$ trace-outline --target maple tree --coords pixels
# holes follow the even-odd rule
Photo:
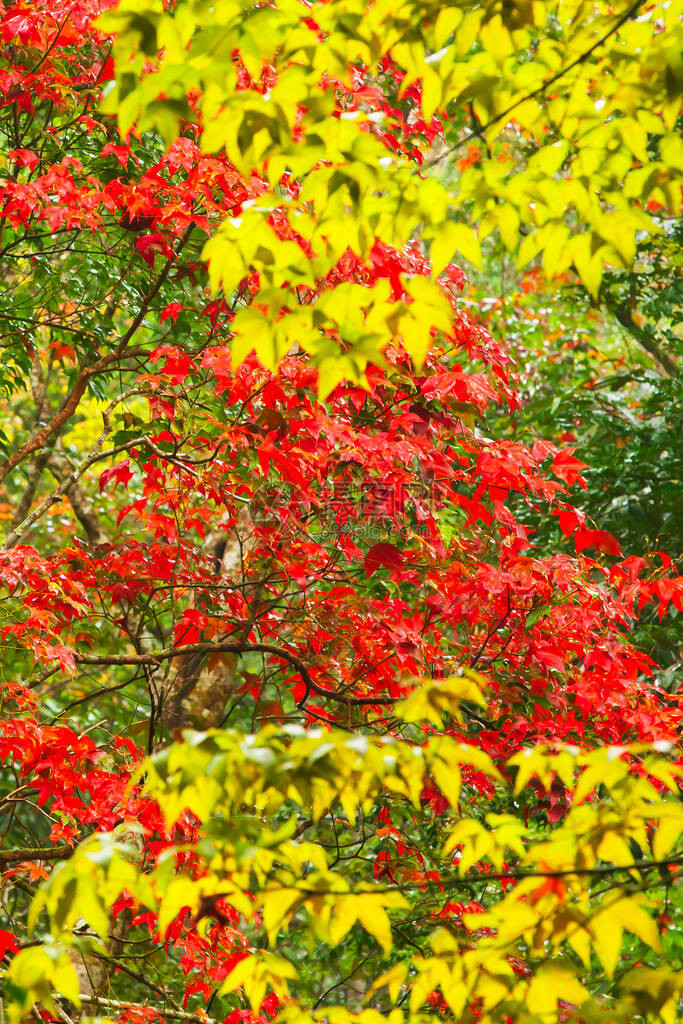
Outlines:
[[[464,212],[514,249],[520,224],[549,224],[527,208],[530,190],[550,186],[553,231],[567,211],[565,188],[598,188],[599,208],[576,206],[586,228],[566,250],[589,289],[596,292],[618,223],[627,264],[630,231],[663,230],[657,210],[614,199],[613,178],[585,149],[628,147],[641,204],[675,208],[679,58],[668,34],[670,12],[570,4],[548,30],[549,4],[444,9],[326,4],[245,6],[44,0],[1,7],[4,167],[2,188],[3,384],[2,702],[3,986],[10,1021],[98,1015],[125,1020],[402,1022],[443,1016],[465,1021],[676,1020],[682,983],[680,939],[670,917],[680,903],[679,699],[654,684],[654,662],[627,640],[641,609],[683,612],[683,582],[666,551],[624,555],[618,539],[580,508],[587,468],[564,438],[514,438],[492,427],[520,410],[507,349],[468,311],[454,251],[476,257],[476,239],[464,220],[447,220],[449,189],[428,170],[438,153],[498,125],[535,153],[526,176],[491,153],[462,167]],[[565,85],[575,99],[594,78],[607,105],[587,144],[570,115],[563,173],[547,154],[557,153],[555,53],[570,36]],[[624,88],[618,95],[602,81],[618,43]],[[557,237],[546,231],[545,271],[557,253]],[[635,49],[652,75],[634,75]],[[505,201],[482,217],[493,192]],[[540,524],[558,523],[551,543]]]

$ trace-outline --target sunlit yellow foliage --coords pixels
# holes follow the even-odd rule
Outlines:
[[[297,969],[280,947],[281,938],[293,928],[334,947],[356,926],[373,938],[388,969],[378,975],[368,995],[388,987],[392,1002],[409,985],[409,1002],[400,1012],[418,1021],[428,995],[438,989],[456,1018],[476,1002],[483,1022],[509,1020],[560,1021],[569,1004],[580,1008],[583,1020],[605,1019],[601,996],[588,988],[588,973],[594,957],[608,979],[615,974],[625,933],[635,937],[645,950],[660,950],[656,903],[644,891],[682,861],[683,807],[679,800],[676,763],[643,745],[594,751],[538,748],[512,758],[506,770],[527,780],[533,774],[548,784],[560,777],[574,794],[567,816],[551,827],[530,829],[511,814],[486,813],[483,819],[467,812],[472,793],[465,781],[469,767],[488,775],[501,796],[511,797],[511,785],[480,750],[440,734],[419,741],[270,726],[253,737],[232,731],[193,733],[147,760],[139,770],[147,792],[158,799],[169,825],[189,809],[206,835],[196,848],[203,868],[194,874],[178,868],[174,850],[166,850],[152,870],[141,869],[126,822],[114,834],[93,836],[64,864],[58,865],[33,902],[32,921],[45,909],[50,916],[55,943],[42,953],[60,964],[81,918],[104,940],[110,927],[107,909],[124,889],[141,905],[157,910],[162,934],[183,907],[194,911],[207,898],[225,899],[245,918],[262,917],[268,948],[255,950],[226,978],[225,991],[240,990],[255,1009],[269,990],[295,993]],[[429,956],[402,943],[399,962],[393,961],[392,917],[426,896],[424,882],[408,879],[378,883],[371,870],[348,877],[331,850],[317,840],[317,825],[335,808],[336,828],[352,827],[359,813],[387,795],[418,810],[424,779],[459,780],[443,788],[451,804],[449,833],[442,847],[424,851],[441,879],[432,895],[434,918]],[[674,1021],[680,977],[637,969],[619,972],[624,1015],[634,1010],[651,1020]],[[486,879],[499,893],[486,912],[464,915],[470,934],[459,937],[439,925],[438,911],[442,898]],[[460,679],[457,686],[444,684],[454,710],[475,683]],[[72,982],[61,969],[50,973],[51,985],[66,995]],[[11,965],[15,975],[26,962],[29,977],[35,949],[20,952]],[[286,1011],[294,1022],[308,1016],[294,996]],[[412,697],[402,708],[412,720],[416,702]],[[511,966],[519,961],[526,966],[521,974]],[[433,708],[427,688],[427,712]]]
[[[478,264],[481,240],[496,229],[522,265],[539,256],[548,276],[574,269],[591,293],[599,290],[604,264],[629,267],[639,238],[660,229],[647,204],[678,212],[683,179],[683,143],[674,128],[683,92],[682,0],[658,4],[528,0],[510,5],[488,0],[444,6],[439,0],[394,0],[246,3],[242,0],[184,0],[165,11],[161,0],[124,0],[100,19],[103,29],[113,32],[118,78],[105,100],[105,109],[117,114],[121,130],[157,128],[171,141],[182,118],[192,119],[186,95],[198,91],[205,150],[225,149],[238,171],[260,174],[271,187],[238,217],[226,221],[204,247],[212,283],[230,295],[248,272],[258,271],[265,317],[252,308],[236,316],[233,358],[237,364],[254,346],[265,365],[272,366],[296,343],[309,351],[320,370],[320,390],[325,395],[345,376],[363,381],[363,370],[391,338],[401,337],[419,367],[429,343],[431,327],[447,329],[448,310],[436,294],[418,294],[408,310],[377,288],[344,295],[342,312],[315,288],[348,247],[366,259],[376,239],[400,248],[417,236],[430,252],[435,275],[457,254]],[[372,80],[386,54],[405,72],[400,91],[419,81],[425,120],[439,111],[462,126],[439,150],[425,147],[423,166],[388,150],[372,131],[375,114],[356,110],[334,117],[331,79],[348,84],[351,64],[362,65]],[[468,162],[452,191],[439,178],[445,157],[474,141],[480,158]],[[266,65],[276,73],[276,84],[267,92],[237,88],[236,50],[255,82]],[[270,218],[276,208],[305,246],[276,233]],[[300,194],[287,197],[279,186],[285,172],[301,182]],[[303,309],[288,300],[300,285],[311,289],[312,301]]]

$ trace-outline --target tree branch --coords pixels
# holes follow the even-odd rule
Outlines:
[[[149,1012],[150,1006],[146,1003],[136,1003],[116,1000],[92,994],[81,994],[80,999],[82,1003],[121,1011],[134,1010]],[[205,1015],[172,1008],[153,1008],[160,1018],[166,1018],[199,1024],[220,1024],[216,1020]]]
[[[675,377],[679,376],[681,371],[675,359],[660,347],[654,339],[634,321],[631,309],[625,305],[615,305],[605,300],[606,307],[615,317],[622,327],[628,331],[639,345],[649,353],[667,375]]]
[[[219,653],[240,653],[253,652],[271,654],[288,662],[300,675],[306,687],[306,692],[299,704],[300,708],[311,693],[351,706],[375,706],[392,705],[399,699],[390,697],[375,697],[359,698],[349,697],[321,687],[313,680],[305,663],[293,653],[274,645],[243,641],[224,641],[175,646],[142,654],[101,655],[74,653],[75,663],[95,665],[153,665],[185,655]]]
[[[4,551],[14,546],[43,515],[47,510],[61,499],[66,494],[73,493],[74,486],[92,464],[101,459],[103,444],[111,430],[110,416],[115,406],[135,393],[138,387],[134,387],[115,398],[103,413],[103,430],[96,442],[90,454],[79,466],[63,479],[61,484],[21,523],[12,530],[0,547],[0,551]],[[65,467],[64,462],[58,460],[60,476]],[[121,451],[131,445],[127,444],[120,447]],[[81,505],[81,511],[85,512],[85,505]],[[55,453],[51,453],[50,459],[54,459]],[[89,527],[94,528],[95,524],[91,522]],[[74,510],[78,516],[78,511],[74,505]],[[101,529],[97,522],[97,532]]]
[[[74,852],[73,848],[64,846],[65,847],[35,848],[20,848],[4,851],[0,851],[0,866],[8,864],[20,863],[26,861],[54,861],[68,859]]]
[[[141,324],[149,308],[151,302],[163,285],[175,260],[168,259],[164,268],[156,281],[145,297],[138,312],[130,326],[114,349],[90,365],[82,369],[71,392],[65,399],[57,413],[28,441],[12,455],[6,458],[0,465],[0,484],[12,470],[34,452],[42,449],[50,438],[60,431],[76,410],[91,378],[102,372],[113,364],[133,354],[126,350],[129,342]],[[194,225],[190,225],[184,234],[176,254],[180,254],[189,237]]]
[[[82,1004],[99,1006],[105,1008],[121,1011],[128,1010],[144,1011],[146,1015],[152,1008],[161,1019],[166,1018],[188,1022],[188,1024],[221,1024],[218,1020],[209,1017],[202,1013],[195,1013],[178,1009],[173,1007],[165,1008],[151,1007],[146,1003],[139,1003],[117,1000],[91,993],[79,993],[79,999]],[[55,997],[59,1000],[66,1001],[66,997],[56,992]],[[4,979],[6,972],[0,970],[0,980]]]

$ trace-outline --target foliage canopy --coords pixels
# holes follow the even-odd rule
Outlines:
[[[683,863],[679,697],[656,683],[657,664],[628,638],[640,612],[680,622],[683,582],[669,550],[676,508],[640,551],[623,547],[601,520],[600,497],[571,437],[516,387],[508,348],[483,323],[454,254],[480,264],[501,245],[537,275],[564,275],[638,331],[673,394],[679,385],[676,357],[646,325],[619,292],[649,246],[674,244],[682,168],[678,117],[682,76],[678,5],[494,4],[277,3],[20,0],[0,6],[3,165],[0,260],[3,270],[0,607],[4,655],[0,725],[4,1006],[11,1024],[36,1016],[69,1024],[87,1014],[125,1021],[372,1024],[451,1020],[507,1024],[675,1022],[683,989],[679,872]],[[673,304],[674,281],[650,300],[653,310]]]
[[[349,247],[366,262],[378,241],[403,249],[418,227],[436,276],[457,252],[478,264],[480,238],[497,229],[523,265],[542,252],[544,272],[552,276],[574,268],[593,295],[599,290],[604,265],[631,267],[638,237],[662,230],[661,211],[679,212],[683,168],[683,144],[676,128],[683,88],[679,4],[552,2],[454,4],[325,2],[303,7],[298,3],[182,2],[163,13],[161,0],[125,0],[100,23],[117,32],[114,49],[120,74],[104,108],[117,113],[120,129],[156,127],[172,139],[182,119],[201,119],[203,149],[225,149],[240,172],[261,174],[265,187],[251,206],[227,220],[205,249],[213,285],[232,295],[245,274],[258,273],[260,306],[238,312],[233,325],[235,362],[254,347],[271,367],[297,342],[321,365],[323,396],[343,376],[354,378],[397,333],[418,364],[425,356],[430,328],[443,329],[446,312],[436,289],[422,280],[406,284],[409,306],[379,285],[358,294],[342,284],[318,294],[318,281],[330,274]],[[430,170],[467,142],[477,143],[453,194]],[[330,336],[341,342],[345,353],[330,352]],[[303,312],[297,299],[303,290],[311,297]]]

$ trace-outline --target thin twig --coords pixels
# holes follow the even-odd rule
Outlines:
[[[562,68],[536,88],[511,104],[488,121],[428,162],[416,169],[414,173],[423,173],[437,164],[446,157],[451,155],[459,149],[476,138],[483,138],[486,131],[492,126],[509,116],[516,109],[523,104],[541,94],[576,67],[583,63],[630,19],[643,4],[645,0],[636,0],[620,17],[610,29],[577,58],[565,67]]]

